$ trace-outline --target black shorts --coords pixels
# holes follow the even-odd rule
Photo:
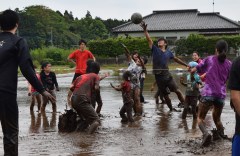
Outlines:
[[[162,94],[163,95],[167,95],[171,93],[169,92],[177,92],[175,91],[179,88],[178,87],[175,81],[171,75],[170,74],[164,75],[155,74],[155,79],[157,83],[159,89]]]
[[[73,78],[72,83],[74,82],[76,78],[82,75],[83,74],[77,73],[75,73]]]

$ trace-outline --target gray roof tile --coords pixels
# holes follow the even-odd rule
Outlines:
[[[148,26],[148,30],[151,31],[164,31],[185,30],[196,30],[217,29],[240,29],[240,25],[237,23],[227,18],[222,16],[218,13],[201,13],[196,9],[192,9],[190,10],[173,10],[157,11],[153,11],[153,13],[147,16],[143,17],[143,19]],[[113,28],[113,32],[135,32],[142,31],[142,28],[138,25],[131,23],[133,22],[129,22],[124,24],[117,27]]]

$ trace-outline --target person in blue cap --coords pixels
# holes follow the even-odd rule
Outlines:
[[[187,82],[184,82],[184,80],[182,76],[180,79],[180,83],[185,86],[186,86],[185,96],[184,109],[182,115],[182,119],[186,119],[186,118],[189,108],[190,105],[192,108],[193,119],[197,119],[196,108],[198,100],[198,98],[200,94],[199,90],[200,86],[202,83],[199,75],[195,72],[196,73],[189,73],[187,76]],[[190,68],[193,68],[197,66],[199,64],[197,63],[193,61],[192,61],[188,64]]]

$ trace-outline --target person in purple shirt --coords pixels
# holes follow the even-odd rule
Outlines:
[[[199,73],[206,73],[206,77],[205,84],[202,90],[201,91],[201,96],[202,96],[200,100],[198,112],[198,119],[197,117],[199,127],[203,134],[202,146],[207,146],[210,144],[212,137],[208,132],[204,124],[204,120],[209,109],[213,106],[213,110],[212,114],[214,122],[217,128],[218,135],[223,138],[227,136],[225,135],[224,134],[224,128],[221,121],[221,114],[224,106],[224,102],[226,95],[226,82],[229,76],[230,69],[231,65],[231,62],[227,59],[226,58],[226,54],[228,49],[228,45],[226,41],[222,40],[219,40],[216,44],[215,51],[215,55],[209,56],[202,61],[199,65],[192,69],[191,70],[192,74],[196,71]]]

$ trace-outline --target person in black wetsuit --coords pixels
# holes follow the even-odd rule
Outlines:
[[[17,92],[18,70],[18,65],[23,75],[28,81],[38,92],[52,101],[56,101],[54,97],[44,90],[35,73],[29,51],[26,41],[22,38],[15,35],[17,28],[18,28],[19,18],[17,13],[11,10],[4,10],[0,15],[0,26],[2,31],[0,34],[0,74],[1,72],[0,81],[0,118],[2,129],[3,134],[4,154],[6,156],[18,156],[18,134],[19,130],[18,117]]]

